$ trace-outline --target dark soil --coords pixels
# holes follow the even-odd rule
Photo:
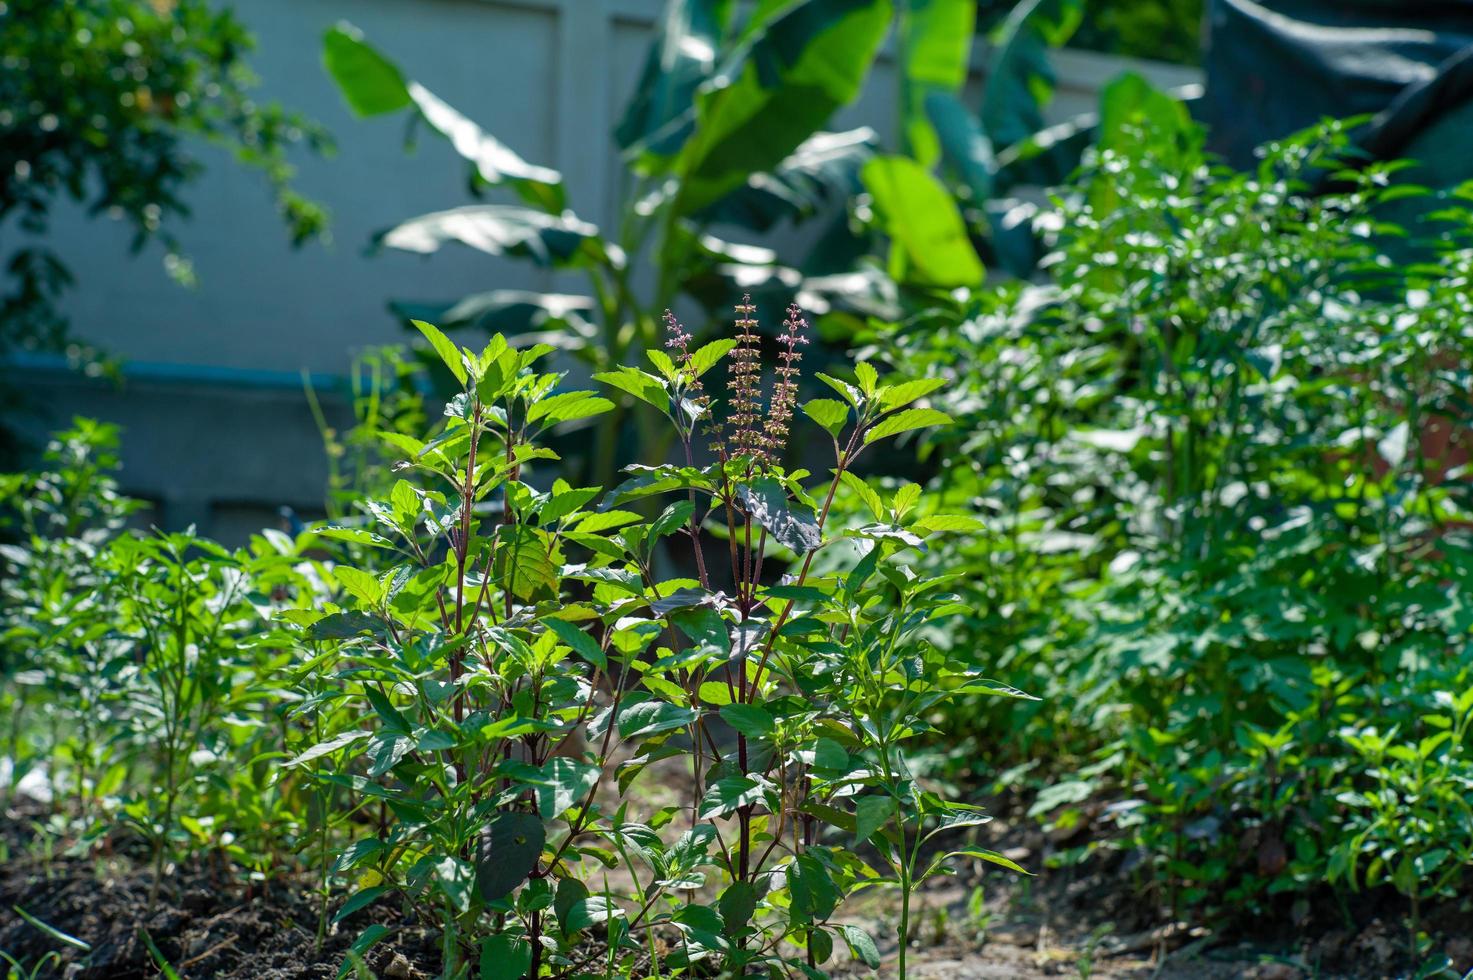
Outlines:
[[[37,809],[29,806],[0,813],[0,840],[7,853],[0,875],[0,950],[29,967],[52,950],[62,954],[62,965],[52,974],[74,980],[129,980],[162,975],[143,936],[150,938],[164,959],[182,978],[229,978],[233,980],[284,980],[336,978],[350,945],[364,928],[379,921],[395,930],[363,957],[378,978],[416,976],[409,964],[418,962],[432,975],[440,957],[431,930],[405,923],[393,908],[369,907],[327,934],[319,947],[316,937],[320,903],[306,882],[285,879],[246,887],[211,868],[196,866],[176,869],[160,891],[152,914],[145,913],[153,874],[141,854],[124,853],[92,860],[35,854]],[[26,921],[14,908],[90,946],[90,952],[69,946]]]
[[[1416,964],[1407,959],[1407,937],[1398,908],[1384,896],[1371,896],[1350,912],[1327,901],[1259,924],[1247,934],[1162,924],[1162,908],[1137,891],[1124,859],[1104,856],[1068,870],[1046,870],[1046,858],[1071,842],[1051,841],[1028,821],[997,820],[981,842],[1041,873],[1024,881],[995,869],[971,868],[924,891],[917,899],[909,961],[911,980],[972,980],[1066,976],[1283,980],[1412,976],[1423,963],[1446,956],[1451,977],[1473,968],[1473,911],[1466,902],[1430,909],[1425,928],[1438,939]],[[35,821],[45,818],[41,808],[29,805],[0,812],[0,949],[24,964],[35,964],[51,950],[63,955],[60,968],[42,975],[88,980],[160,977],[145,934],[180,977],[267,980],[337,977],[353,940],[374,922],[391,929],[363,958],[376,977],[394,980],[435,977],[441,965],[438,932],[385,900],[360,911],[316,942],[320,902],[308,881],[285,878],[247,886],[221,869],[201,865],[174,869],[150,914],[145,914],[152,876],[141,851],[88,859],[42,854]],[[893,897],[874,894],[845,908],[845,917],[880,938],[883,977],[894,977]],[[90,952],[70,947],[13,912],[13,907],[90,946]],[[858,963],[840,964],[838,952],[827,967],[840,977],[874,975]]]

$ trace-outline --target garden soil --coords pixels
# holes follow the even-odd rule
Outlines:
[[[441,959],[434,928],[407,920],[391,901],[363,909],[317,942],[320,903],[309,882],[286,879],[246,886],[222,867],[203,865],[175,869],[151,913],[146,911],[151,875],[142,853],[117,852],[88,859],[38,853],[40,809],[29,804],[0,813],[0,843],[7,858],[0,870],[0,949],[28,964],[55,949],[64,963],[51,975],[76,980],[126,980],[161,976],[144,937],[145,933],[180,977],[267,980],[336,978],[354,937],[375,921],[393,931],[364,957],[375,976],[389,980],[435,977]],[[1225,938],[1186,928],[1129,929],[1142,904],[1105,874],[1075,870],[1018,880],[991,870],[975,881],[948,879],[921,894],[912,919],[920,924],[908,957],[911,980],[980,980],[1046,977],[1293,980],[1302,977],[1370,978],[1403,975],[1401,928],[1375,919],[1365,929],[1300,935],[1277,943]],[[1444,911],[1445,950],[1461,973],[1473,963],[1473,919]],[[846,918],[882,937],[895,909],[880,897],[846,905]],[[1004,848],[1034,868],[1041,840],[1021,844],[1019,833],[1002,826],[984,843]],[[90,953],[69,947],[16,914],[14,908],[90,945]],[[874,976],[859,963],[829,963],[838,978]],[[881,941],[882,977],[894,977],[895,943]],[[981,883],[986,901],[972,899]]]

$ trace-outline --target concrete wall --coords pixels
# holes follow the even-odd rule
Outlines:
[[[319,509],[325,475],[315,428],[301,392],[301,371],[337,376],[347,368],[353,348],[405,339],[384,306],[389,299],[445,300],[489,288],[548,289],[556,284],[547,272],[454,247],[428,259],[397,253],[363,254],[371,234],[410,216],[466,202],[466,167],[445,142],[428,133],[406,154],[402,117],[361,121],[351,116],[320,65],[321,34],[339,19],[348,19],[413,76],[531,161],[559,168],[567,179],[570,205],[583,219],[606,225],[616,212],[623,187],[610,134],[641,67],[660,0],[250,0],[236,3],[239,15],[257,34],[262,95],[301,110],[328,127],[339,145],[334,158],[300,160],[299,189],[333,210],[332,245],[290,248],[262,181],[206,149],[207,175],[190,191],[194,217],[175,231],[194,262],[200,285],[184,290],[165,276],[156,250],[129,259],[125,227],[72,212],[57,215],[50,243],[72,267],[80,284],[67,303],[77,335],[131,362],[121,390],[35,364],[21,371],[42,412],[27,425],[36,433],[81,411],[125,423],[125,487],[160,504],[159,521],[174,527],[193,520],[227,537],[285,504],[309,514]],[[1060,120],[1093,108],[1100,85],[1129,66],[1170,87],[1197,80],[1192,70],[1063,51],[1055,58],[1061,87],[1049,114]],[[865,94],[833,121],[831,128],[874,127],[886,138],[895,131],[895,72],[887,56],[877,65]],[[979,92],[985,78],[986,52],[978,48],[972,85]]]

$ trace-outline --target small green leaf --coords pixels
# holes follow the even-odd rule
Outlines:
[[[454,856],[444,856],[435,861],[433,868],[434,879],[441,892],[449,899],[453,907],[463,913],[469,910],[476,873],[470,864]]]
[[[532,423],[544,420],[549,424],[559,423],[596,416],[612,410],[614,406],[613,402],[586,391],[575,391],[562,393],[545,398],[534,404],[527,414],[527,422]]]
[[[552,524],[574,512],[597,497],[601,491],[597,486],[587,488],[575,488],[556,493],[544,504],[539,512],[540,522],[544,525]]]
[[[649,538],[651,543],[656,539],[674,533],[687,525],[694,513],[695,505],[687,499],[672,504],[651,524]]]
[[[737,934],[745,930],[756,909],[757,897],[755,889],[749,881],[735,881],[721,894],[718,904],[720,915],[728,933]]]
[[[949,852],[938,859],[935,863],[954,857],[966,857],[998,865],[1024,875],[1032,874],[1011,860],[996,852],[978,847],[968,847]]]
[[[589,662],[601,668],[607,668],[607,659],[604,652],[587,632],[574,623],[553,617],[548,617],[542,621],[563,643]]]
[[[816,769],[834,772],[848,772],[851,764],[849,755],[842,745],[833,739],[825,738],[819,738],[816,744],[814,765]]]
[[[736,345],[737,341],[733,338],[723,338],[703,345],[691,355],[689,366],[693,376],[698,378],[720,362]]]
[[[460,348],[433,325],[420,320],[411,320],[412,324],[430,343],[445,365],[463,386],[468,383],[468,375]]]
[[[369,686],[364,688],[364,693],[376,713],[388,731],[405,735],[409,734],[411,727],[406,718],[393,706],[385,695],[375,687]]]
[[[285,763],[284,767],[289,768],[296,767],[315,760],[353,743],[368,737],[371,733],[363,731],[352,731],[343,733],[311,747]]]
[[[775,722],[770,713],[762,708],[754,705],[735,703],[726,705],[719,710],[720,717],[735,730],[750,738],[763,738],[771,735],[775,729]]]
[[[860,497],[876,521],[884,521],[886,514],[886,510],[883,501],[877,492],[869,486],[865,479],[846,469],[841,474],[841,481],[849,488]]]
[[[524,524],[499,526],[496,533],[497,543],[493,565],[493,575],[518,598],[524,600],[556,598],[560,577],[559,563],[555,558],[548,535],[543,531]]]
[[[884,389],[880,397],[881,406],[886,410],[891,410],[901,408],[939,389],[949,383],[945,378],[925,378],[906,382]]]
[[[837,439],[848,420],[850,413],[849,408],[843,403],[832,399],[816,398],[807,402],[803,407],[804,412],[814,421]]]
[[[983,530],[985,524],[976,518],[964,515],[936,514],[920,518],[915,522],[914,526],[930,532],[971,532]]]
[[[735,776],[719,780],[709,787],[699,809],[699,816],[706,819],[724,816],[744,806],[758,802],[763,798],[764,790],[763,785],[751,778],[740,776]]]
[[[862,961],[872,969],[878,969],[881,963],[878,951],[873,939],[862,928],[849,924],[841,924],[839,928],[854,958]]]
[[[613,371],[595,373],[593,379],[619,389],[653,406],[663,412],[669,412],[669,397],[665,385],[660,379],[641,370],[625,366]]]
[[[550,760],[542,767],[541,776],[542,781],[536,788],[539,812],[545,822],[561,816],[586,796],[598,782],[600,769],[595,765],[571,759],[559,757]]]
[[[800,503],[788,501],[787,490],[773,477],[762,477],[738,489],[738,494],[747,513],[771,534],[776,541],[797,554],[802,555],[817,548],[821,538],[816,517],[811,509]]]
[[[621,738],[628,740],[643,738],[664,732],[683,728],[695,722],[699,716],[698,712],[661,701],[650,700],[624,706],[620,711],[618,719],[618,729]]]
[[[580,519],[574,527],[577,532],[588,534],[603,532],[637,522],[641,519],[640,515],[631,511],[617,510],[612,510],[596,513],[592,513]]]
[[[895,809],[894,801],[891,797],[883,795],[872,795],[859,798],[855,803],[856,821],[855,846],[866,841],[889,821]]]
[[[883,419],[866,432],[863,441],[867,445],[885,438],[907,431],[934,426],[950,424],[952,420],[950,416],[935,409],[923,408],[912,408],[898,412]]]
[[[369,606],[376,606],[384,597],[384,588],[377,578],[367,572],[349,566],[339,565],[333,569],[333,576],[344,588],[349,593],[356,597]]]
[[[504,932],[486,937],[482,942],[479,960],[479,980],[521,980],[530,969],[532,952],[529,944],[524,940],[514,938]]]
[[[489,902],[504,898],[526,879],[537,866],[546,838],[545,827],[537,815],[524,812],[508,811],[500,814],[492,821],[478,848],[476,884],[483,898]]]
[[[815,372],[815,376],[841,395],[844,400],[857,409],[863,400],[863,394],[858,388],[843,381],[820,372]]]

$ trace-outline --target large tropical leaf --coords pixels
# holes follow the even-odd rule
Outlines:
[[[634,93],[614,133],[617,144],[632,155],[654,158],[671,158],[694,130],[694,117],[689,111],[698,87],[708,79],[714,67],[724,32],[730,21],[731,0],[668,0]]]
[[[679,214],[696,213],[745,183],[751,174],[775,168],[825,123],[836,109],[857,97],[890,22],[891,0],[804,0],[779,9],[761,8],[741,41],[699,93],[694,107],[696,130],[684,144],[674,169],[683,180],[674,206]]]
[[[819,132],[808,138],[772,171],[750,174],[743,185],[702,211],[697,217],[704,221],[734,224],[758,232],[765,232],[784,219],[799,220],[813,216],[827,206],[843,202],[860,189],[859,170],[874,154],[879,142],[873,130],[864,127],[839,133]]]
[[[555,215],[516,205],[472,205],[424,215],[404,222],[375,236],[374,245],[424,254],[433,253],[448,242],[457,242],[492,255],[523,257],[545,266],[571,266],[597,255],[603,247],[596,227],[569,214]]]
[[[975,0],[903,0],[900,9],[900,41],[903,129],[905,143],[910,155],[924,166],[931,167],[940,156],[940,144],[926,109],[928,97],[937,93],[957,93],[966,82],[977,6]]]
[[[477,179],[489,185],[508,184],[527,202],[554,213],[563,210],[565,198],[560,172],[530,163],[415,81],[407,79],[397,66],[365,41],[361,32],[350,24],[342,23],[328,30],[324,38],[323,64],[356,114],[366,117],[385,114],[413,106],[427,125],[448,140],[460,155],[470,162]]]
[[[1043,109],[1052,97],[1056,80],[1049,58],[1049,48],[1063,45],[1077,28],[1083,16],[1083,0],[1023,0],[990,37],[995,49],[989,63],[980,116],[983,128],[994,147],[1006,147],[1035,133],[1044,126]]]
[[[517,290],[494,290],[470,295],[454,303],[393,301],[389,307],[404,321],[417,320],[435,323],[444,329],[472,328],[519,337],[521,342],[532,342],[525,335],[531,333],[550,335],[536,338],[537,342],[559,342],[550,338],[586,340],[595,332],[590,320],[594,313],[594,301],[584,296]],[[562,337],[571,330],[572,338]],[[569,346],[565,341],[558,346]]]
[[[965,224],[950,193],[936,178],[912,159],[895,156],[877,157],[865,165],[862,175],[883,228],[892,241],[891,274],[899,281],[934,287],[974,286],[980,283],[985,271],[968,237]]]
[[[945,161],[974,203],[981,203],[989,199],[994,191],[994,172],[996,165],[992,144],[975,116],[953,92],[933,91],[926,97],[925,108],[939,142]]]

